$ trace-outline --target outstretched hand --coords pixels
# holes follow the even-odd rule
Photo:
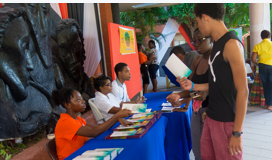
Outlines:
[[[134,101],[137,103],[144,103],[145,101],[145,97],[143,95],[141,98],[137,97],[138,98]]]
[[[206,100],[206,98],[208,94],[208,92],[201,92],[203,91],[196,93],[196,95],[200,95],[199,97],[193,98],[198,101],[202,101]]]
[[[184,77],[180,79],[180,76],[178,76],[176,80],[180,85],[180,87],[184,90],[190,91],[192,87],[192,83],[191,80],[187,79],[187,77]]]
[[[179,101],[180,97],[181,96],[177,93],[173,93],[169,95],[168,95],[166,99],[167,99],[167,101],[171,103],[175,103]]]
[[[130,122],[122,118],[117,121],[119,121],[121,125],[126,126],[133,125],[135,123],[131,122]]]

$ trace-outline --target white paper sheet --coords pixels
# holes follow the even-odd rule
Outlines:
[[[127,109],[132,111],[132,113],[142,113],[146,112],[146,110],[147,104],[137,104],[123,103],[122,109]]]
[[[177,77],[180,76],[180,78],[186,77],[190,77],[189,76],[192,72],[178,57],[174,54],[172,54],[167,61],[165,65],[172,73],[174,75]]]

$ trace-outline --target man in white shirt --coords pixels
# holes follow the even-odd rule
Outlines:
[[[130,102],[130,100],[127,93],[127,89],[125,83],[123,82],[130,80],[131,76],[130,70],[126,63],[119,63],[117,64],[116,64],[114,69],[117,77],[112,83],[112,93],[115,97],[121,101],[126,102]],[[144,99],[144,97],[139,98],[139,97],[134,101],[132,102],[136,103],[140,103],[144,102],[145,97]]]

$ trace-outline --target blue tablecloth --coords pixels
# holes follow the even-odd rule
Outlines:
[[[115,124],[112,128],[103,133],[99,136],[86,142],[82,147],[65,159],[66,160],[71,160],[77,156],[80,155],[87,150],[93,150],[97,148],[114,148],[121,147],[125,149],[121,152],[121,154],[116,157],[115,160],[165,160],[165,151],[164,146],[165,132],[165,128],[167,124],[167,118],[163,116],[160,116],[162,117],[158,120],[156,122],[148,131],[143,137],[135,139],[105,139],[105,137],[113,132],[113,128],[117,127],[119,124],[120,126],[119,122]]]
[[[165,143],[165,151],[166,159],[169,160],[190,160],[189,153],[192,147],[191,137],[190,126],[192,112],[192,101],[187,112],[179,112],[163,113],[162,115],[168,118],[168,121],[165,132],[166,132]],[[152,111],[156,110],[160,110],[162,108],[161,105],[162,103],[167,101],[166,98],[171,92],[158,92],[156,93],[148,93],[144,95],[147,99],[146,101],[147,105],[147,108],[152,108]]]

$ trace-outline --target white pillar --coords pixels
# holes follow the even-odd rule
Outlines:
[[[262,30],[267,30],[271,32],[270,29],[270,3],[249,3],[249,8],[250,26],[250,54],[252,54],[253,46],[261,42],[262,40],[260,35]]]

